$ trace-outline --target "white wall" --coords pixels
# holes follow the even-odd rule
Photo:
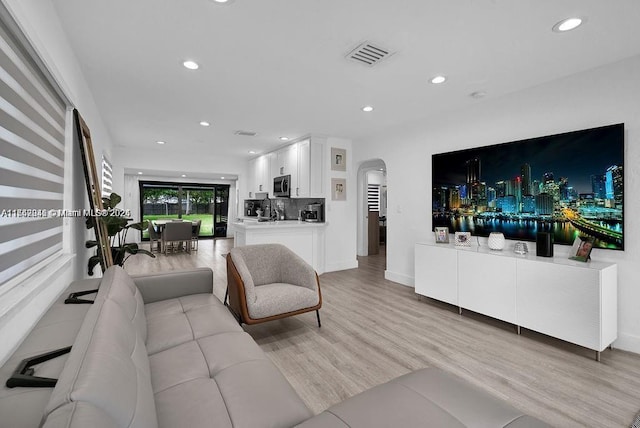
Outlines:
[[[215,151],[204,150],[197,152],[183,150],[178,146],[161,146],[151,142],[147,148],[128,148],[116,146],[114,151],[115,155],[113,159],[114,167],[114,192],[124,196],[124,169],[167,171],[174,171],[188,175],[185,181],[190,182],[198,181],[198,177],[209,177],[206,179],[214,179],[213,174],[224,176],[233,175],[243,179],[247,173],[249,158],[229,157],[221,157],[216,155]]]
[[[2,0],[70,102],[80,111],[91,130],[98,164],[102,153],[110,154],[112,146],[111,140],[98,111],[91,92],[82,74],[79,63],[73,53],[50,0]],[[64,219],[64,230],[63,255],[50,263],[42,263],[34,275],[24,279],[20,287],[13,287],[20,295],[5,292],[0,299],[0,306],[9,305],[13,308],[0,318],[0,365],[4,362],[49,306],[71,281],[85,275],[89,252],[84,248],[85,232],[83,219]],[[68,113],[65,157],[64,208],[70,209],[87,208],[88,202],[85,186],[78,180],[83,180],[79,162],[77,143],[73,137],[71,115]]]
[[[353,142],[356,166],[366,159],[379,158],[385,161],[387,168],[388,204],[387,227],[387,273],[389,278],[412,286],[414,273],[414,242],[432,240],[431,223],[431,155],[436,153],[494,144],[623,122],[626,130],[625,163],[625,251],[594,250],[591,258],[618,263],[618,302],[619,314],[617,347],[640,353],[640,312],[637,308],[640,297],[640,284],[637,280],[638,264],[640,257],[640,226],[634,214],[640,212],[640,142],[640,56],[627,60],[538,86],[497,99],[488,98],[471,107],[460,111],[450,112],[392,129],[385,133]],[[556,253],[564,253],[564,249],[556,245]]]
[[[326,172],[325,176],[326,194],[325,220],[328,224],[326,229],[325,252],[325,271],[328,272],[354,268],[358,266],[356,255],[357,223],[356,213],[357,205],[357,166],[353,161],[352,140],[328,137],[325,146]],[[331,178],[346,178],[347,201],[331,201]],[[331,147],[346,149],[346,172],[331,170]]]

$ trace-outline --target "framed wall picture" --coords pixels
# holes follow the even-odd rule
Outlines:
[[[572,248],[570,252],[570,259],[585,262],[590,259],[590,254],[592,250],[595,239],[596,238],[584,236],[578,236],[574,241]]]
[[[449,228],[447,227],[435,227],[434,231],[435,237],[435,242],[438,243],[449,243]]]
[[[332,147],[331,150],[331,170],[338,171],[346,171],[346,158],[347,154],[345,149],[336,148]]]
[[[340,178],[331,178],[331,199],[338,201],[346,201],[346,179]]]
[[[470,247],[471,243],[471,233],[469,232],[455,232],[455,245],[458,246],[466,247]]]

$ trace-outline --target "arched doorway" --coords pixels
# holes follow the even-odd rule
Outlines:
[[[381,250],[386,254],[387,230],[386,226],[387,196],[387,170],[385,162],[379,158],[360,163],[358,170],[358,215],[357,252],[358,256],[366,256],[377,254]]]

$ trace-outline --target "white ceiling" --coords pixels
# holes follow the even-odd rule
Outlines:
[[[164,150],[188,147],[222,155],[250,157],[248,150],[267,151],[283,144],[279,136],[294,138],[310,133],[355,139],[406,122],[477,103],[561,77],[640,54],[640,0],[460,0],[452,1],[412,0],[233,0],[225,5],[206,0],[52,0],[116,146],[145,148],[156,147],[155,140],[165,140]],[[347,61],[344,56],[366,39],[396,52],[373,68]],[[573,31],[561,34],[550,31],[555,22],[575,15],[586,18],[586,24]],[[429,77],[444,73],[449,80],[440,86],[428,83]],[[181,65],[186,58],[199,62],[200,69],[192,72]],[[235,130],[257,131],[257,137],[233,136]],[[469,95],[476,90],[488,93],[484,99],[474,99]],[[366,114],[360,110],[363,105],[374,105],[375,111]],[[206,128],[199,125],[201,119],[212,123]]]

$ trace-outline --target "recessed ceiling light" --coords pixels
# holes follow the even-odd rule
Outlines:
[[[164,145],[166,143],[163,141],[157,141],[156,143],[160,145]]]
[[[371,112],[375,109],[371,106],[364,106],[363,108],[362,106],[362,111],[367,112]]]
[[[222,175],[221,179],[225,179],[224,175],[223,177]]]
[[[141,172],[136,173],[139,175],[143,175],[143,173]]]
[[[278,138],[282,141],[288,141],[289,139],[289,137],[282,136]]]
[[[199,68],[199,66],[196,62],[189,60],[183,62],[183,66],[191,70],[195,70]]]
[[[219,3],[226,3],[229,1],[227,0],[213,0],[214,2]]]
[[[442,75],[439,75],[432,78],[431,78],[430,82],[434,84],[438,84],[443,83],[448,79],[446,77]]]
[[[199,124],[202,126],[206,127],[210,126],[210,123],[206,121],[201,121]]]
[[[253,150],[249,150],[248,153],[250,154],[254,154],[257,152]]]
[[[183,177],[183,178],[188,176],[186,174],[182,174],[181,177]]]
[[[555,24],[551,29],[555,32],[564,32],[572,30],[580,26],[583,22],[583,18],[574,17],[572,18],[568,18],[561,21]]]

